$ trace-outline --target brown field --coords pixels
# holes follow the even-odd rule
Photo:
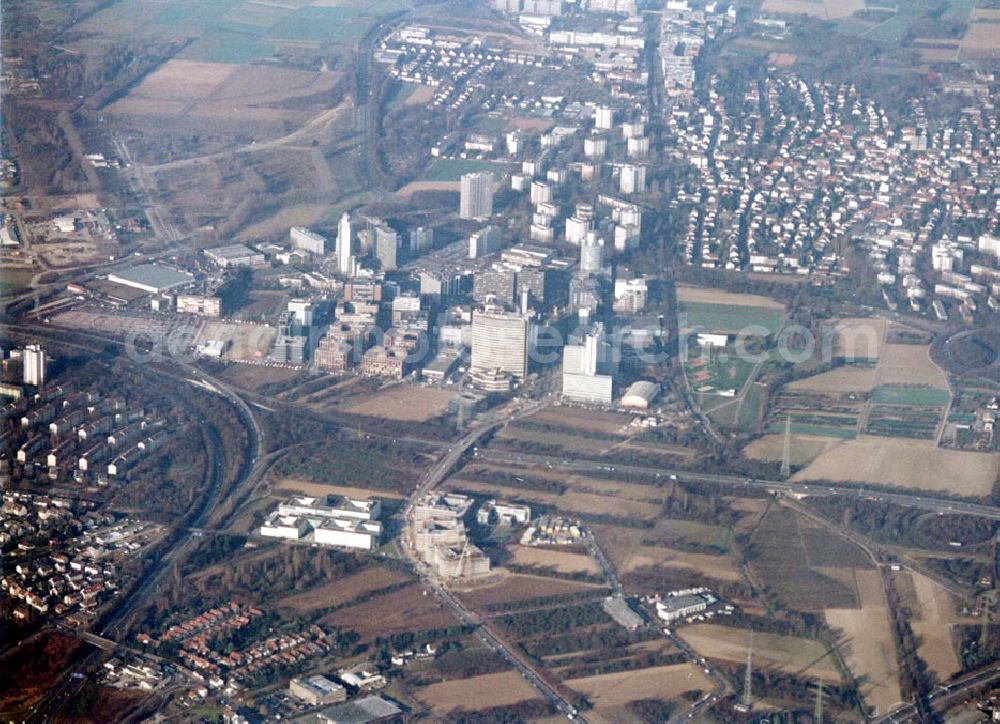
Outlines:
[[[622,575],[646,566],[657,566],[667,568],[677,568],[694,571],[711,578],[726,581],[736,581],[741,579],[741,572],[730,557],[686,552],[659,545],[643,545],[642,541],[649,538],[649,531],[613,526],[592,526],[593,531],[613,566]]]
[[[175,57],[155,71],[125,97],[109,106],[109,113],[130,116],[150,115],[155,113],[176,114],[206,118],[218,117],[230,121],[236,112],[242,122],[262,121],[268,123],[283,119],[305,120],[304,112],[279,108],[278,104],[291,99],[302,98],[329,91],[336,85],[340,75],[333,73],[323,73],[262,65],[238,65],[199,62]]]
[[[947,377],[937,365],[930,359],[928,346],[922,345],[885,344],[877,368],[877,372],[879,384],[898,384],[925,385],[940,389],[948,389]]]
[[[753,636],[753,656],[755,666],[773,667],[785,672],[800,675],[811,680],[821,679],[826,683],[840,683],[841,679],[833,654],[827,652],[824,645],[816,640],[756,632]],[[679,635],[701,656],[739,663],[745,662],[748,642],[748,630],[713,624],[698,624],[679,628]]]
[[[335,495],[360,498],[372,498],[403,499],[403,494],[389,490],[378,490],[366,488],[331,485],[307,481],[292,477],[283,477],[274,485],[275,491],[283,495],[287,493],[297,493],[312,496]]]
[[[834,327],[834,336],[832,353],[835,357],[856,358],[875,358],[880,356],[888,326],[886,320],[881,318],[844,318],[838,320]]]
[[[686,663],[598,675],[563,681],[564,685],[586,696],[594,705],[596,715],[600,716],[602,709],[621,706],[630,702],[645,699],[674,699],[689,691],[708,691],[712,689],[712,683],[700,668]],[[599,721],[589,710],[587,716],[588,721]]]
[[[419,85],[402,104],[405,106],[426,105],[432,100],[435,90],[432,86],[423,85]]]
[[[460,191],[460,181],[425,181],[415,181],[408,183],[396,191],[398,195],[406,197],[411,196],[416,193],[428,191],[452,191],[456,192]]]
[[[358,403],[346,408],[347,412],[390,419],[421,422],[439,416],[447,411],[448,403],[454,396],[454,392],[403,384],[399,384],[365,397]]]
[[[279,608],[289,608],[301,615],[317,609],[329,607],[345,603],[367,593],[408,580],[411,577],[401,572],[379,567],[372,567],[346,577],[309,590],[279,599],[275,605]]]
[[[788,390],[803,390],[824,393],[831,393],[836,394],[854,392],[869,392],[879,385],[875,367],[865,367],[843,366],[813,376],[795,380],[786,386]]]
[[[830,20],[845,17],[850,17],[854,12],[865,9],[865,0],[825,0],[825,2],[812,2],[808,0],[765,0],[761,9],[765,12],[807,15],[821,19]]]
[[[971,22],[968,26],[961,42],[961,50],[963,54],[978,57],[989,57],[994,58],[1000,55],[1000,34],[997,27],[997,18],[994,14],[989,16],[981,14],[992,11],[985,9],[976,9],[974,19],[981,22]],[[982,20],[992,20],[992,22],[982,22]],[[997,12],[994,8],[993,13]]]
[[[906,575],[912,580],[918,610],[914,614],[911,624],[915,635],[922,640],[918,650],[920,656],[942,682],[961,670],[961,666],[957,657],[951,635],[951,626],[956,620],[956,611],[955,602],[950,593],[936,584],[932,579],[915,572],[907,572]]]
[[[449,488],[489,494],[493,497],[522,500],[556,506],[562,512],[569,514],[577,513],[584,514],[588,513],[652,519],[660,513],[661,506],[657,504],[618,498],[613,496],[588,493],[569,490],[561,495],[526,489],[508,487],[491,483],[483,483],[462,479],[451,479],[447,484]]]
[[[549,423],[560,426],[578,428],[582,430],[609,435],[621,435],[627,432],[632,417],[624,414],[565,407],[548,407],[526,419],[541,423]]]
[[[664,497],[664,490],[654,486],[620,482],[611,480],[600,480],[593,478],[574,475],[563,480],[569,489],[622,499],[662,504]],[[533,470],[532,477],[543,477]]]
[[[455,710],[473,711],[514,704],[540,698],[535,690],[521,675],[514,671],[505,671],[497,673],[486,674],[464,679],[445,681],[419,688],[414,695],[436,715],[442,717]]]
[[[826,609],[825,614],[828,625],[842,632],[843,652],[847,664],[856,678],[862,679],[860,690],[867,703],[875,709],[875,716],[881,716],[893,709],[901,700],[895,643],[890,624],[881,574],[878,570],[857,570],[856,575],[861,605],[861,609]]]
[[[529,566],[536,566],[553,569],[559,573],[582,573],[597,575],[601,572],[596,562],[588,555],[555,549],[516,545],[512,547],[514,564]]]
[[[209,340],[224,340],[230,344],[222,357],[226,360],[233,361],[243,361],[259,359],[266,357],[277,335],[277,329],[263,325],[247,325],[210,321],[203,324],[195,343],[203,344]]]
[[[290,204],[266,219],[248,224],[237,236],[237,240],[256,240],[263,236],[272,236],[291,226],[300,225],[309,226],[321,220],[330,210],[329,204],[325,203]]]
[[[430,594],[425,596],[423,586],[414,584],[393,593],[333,612],[323,618],[321,622],[353,630],[364,636],[383,636],[394,633],[448,627],[456,624],[456,619]]]
[[[228,383],[244,389],[256,391],[262,384],[283,382],[302,374],[297,370],[256,365],[236,364],[230,364],[220,376]]]
[[[719,289],[679,285],[676,290],[679,302],[727,305],[737,305],[777,309],[784,309],[786,304],[774,299],[759,295],[734,293]]]
[[[472,607],[479,607],[492,604],[504,604],[529,599],[573,593],[593,591],[601,587],[596,584],[562,580],[533,575],[509,573],[501,569],[494,569],[494,575],[480,581],[472,579],[461,583],[462,587],[460,594],[463,600]]]
[[[797,482],[825,480],[860,483],[870,482],[926,490],[941,491],[970,496],[984,496],[989,495],[1000,471],[1000,455],[949,450],[937,448],[932,441],[911,440],[899,438],[867,437],[861,439],[847,440],[821,454],[803,470],[795,474],[792,479]]]
[[[791,443],[791,464],[800,467],[809,463],[822,454],[834,448],[844,440],[838,438],[816,437],[793,435]],[[758,460],[781,460],[783,455],[784,436],[780,434],[769,434],[756,439],[744,448],[743,452],[748,458]]]
[[[229,64],[199,62],[174,58],[170,60],[146,78],[133,92],[138,97],[187,101],[207,97],[233,73],[237,66]]]

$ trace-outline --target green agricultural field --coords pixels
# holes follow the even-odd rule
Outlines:
[[[793,422],[790,427],[793,435],[799,435],[815,437],[826,437],[844,439],[852,439],[856,437],[856,428],[852,427],[834,426],[797,423]],[[784,435],[785,425],[784,420],[772,422],[767,429],[767,433]]]
[[[275,45],[260,40],[247,33],[211,29],[187,47],[180,57],[189,60],[204,62],[238,64],[247,63],[274,55]]]
[[[220,20],[222,15],[239,4],[239,0],[183,0],[169,4],[151,20],[153,24],[174,28],[181,27],[189,27],[199,29],[212,26]]]
[[[753,325],[764,326],[772,335],[780,330],[784,314],[782,310],[771,308],[697,302],[685,302],[680,305],[682,328],[699,329],[720,333],[736,333]]]
[[[300,9],[278,22],[267,32],[267,36],[274,39],[341,44],[355,43],[363,37],[378,19],[401,9],[401,5],[393,0],[351,0],[337,7],[324,7],[308,6]]]
[[[881,386],[872,393],[872,401],[879,404],[926,406],[947,406],[950,397],[948,391],[936,389],[893,386]]]
[[[462,175],[479,171],[492,171],[495,179],[499,182],[509,170],[509,166],[503,163],[462,159],[441,159],[434,161],[423,180],[435,182],[448,182],[459,181]]]

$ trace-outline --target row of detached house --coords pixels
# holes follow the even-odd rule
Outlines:
[[[155,538],[159,529],[155,526],[92,510],[63,498],[8,491],[4,493],[0,514],[0,551],[4,562],[0,586],[5,595],[18,602],[13,615],[22,620],[41,615],[65,615],[95,610],[120,587],[120,561],[123,556],[131,555]]]
[[[267,636],[256,640],[242,650],[225,651],[216,645],[220,637],[249,625],[265,614],[259,609],[234,603],[211,609],[171,626],[158,639],[144,633],[137,637],[139,643],[153,647],[172,642],[179,645],[179,656],[196,675],[204,676],[210,685],[216,688],[224,686],[223,674],[231,683],[248,677],[270,666],[296,664],[312,657],[322,655],[330,650],[327,634],[319,626],[311,625],[298,632]]]

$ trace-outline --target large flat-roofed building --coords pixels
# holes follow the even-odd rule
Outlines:
[[[692,590],[674,592],[655,604],[659,618],[668,623],[697,614],[718,602],[717,598],[705,589],[690,589]]]
[[[265,255],[242,244],[232,244],[204,251],[206,257],[222,268],[241,266],[253,267],[266,265],[267,261]]]
[[[516,377],[523,377],[527,374],[528,360],[528,342],[529,320],[526,316],[488,308],[484,311],[477,310],[473,313],[472,326],[472,352],[471,365],[473,371],[485,372],[499,369]]]
[[[211,317],[217,317],[221,316],[221,301],[218,297],[198,295],[177,295],[176,302],[176,311],[181,314],[190,314]]]
[[[296,226],[290,228],[290,242],[294,248],[314,254],[321,255],[326,253],[326,246],[327,242],[326,238],[304,227]]]
[[[378,521],[347,518],[323,518],[313,528],[313,541],[317,544],[366,550],[373,550],[378,546],[382,531],[382,524]]]
[[[335,705],[316,714],[317,721],[323,724],[369,724],[374,722],[401,723],[405,720],[402,710],[392,702],[377,696],[369,696],[363,698]]]
[[[333,704],[345,701],[347,697],[347,690],[342,686],[321,675],[315,675],[310,677],[294,678],[289,682],[289,693],[299,699],[312,706]]]
[[[298,540],[308,539],[311,534],[313,543],[364,550],[372,550],[378,547],[383,526],[376,520],[381,510],[380,501],[343,498],[330,505],[323,503],[319,499],[305,496],[297,496],[282,503],[265,520],[259,531],[262,536]]]
[[[194,279],[193,275],[189,273],[154,264],[142,264],[108,274],[108,281],[152,293],[162,293],[191,283]]]

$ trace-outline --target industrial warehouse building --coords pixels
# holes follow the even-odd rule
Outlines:
[[[309,677],[292,679],[289,684],[289,693],[299,699],[312,706],[325,705],[342,702],[347,699],[347,690],[339,684],[330,680],[324,676],[315,675]]]
[[[111,282],[152,293],[159,294],[191,283],[194,279],[192,274],[153,264],[142,264],[130,268],[110,273],[107,279]]]
[[[669,623],[686,618],[704,611],[709,607],[717,603],[718,599],[706,589],[699,588],[673,592],[669,594],[662,600],[656,603],[657,614],[663,621]]]
[[[621,400],[621,406],[625,408],[638,409],[648,409],[650,405],[660,393],[660,384],[648,381],[637,381],[628,387]]]

